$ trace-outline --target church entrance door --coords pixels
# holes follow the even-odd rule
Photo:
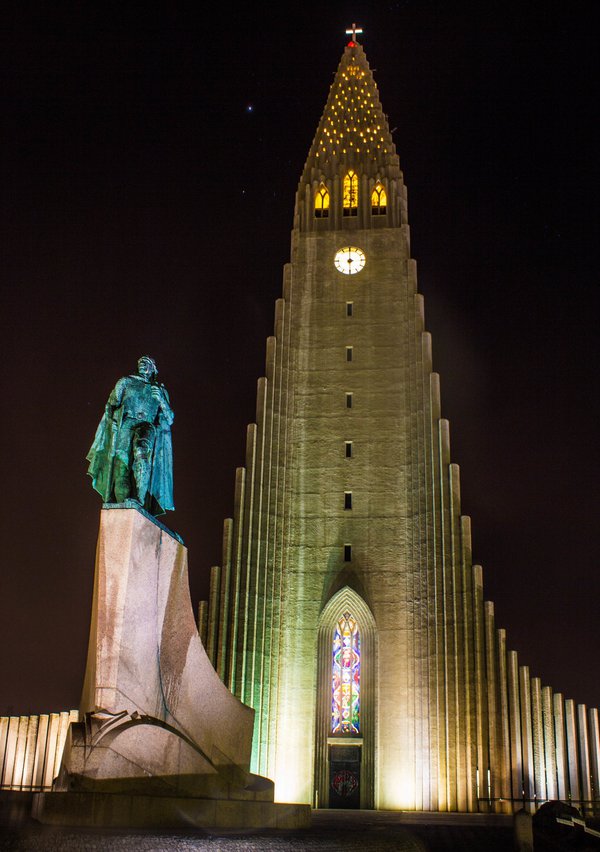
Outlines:
[[[360,778],[361,746],[345,746],[330,745],[329,808],[360,808]]]

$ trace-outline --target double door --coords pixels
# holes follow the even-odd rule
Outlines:
[[[339,808],[356,809],[360,808],[360,781],[361,745],[329,745],[329,808]]]

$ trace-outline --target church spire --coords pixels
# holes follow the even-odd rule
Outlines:
[[[300,180],[295,213],[303,219],[302,209],[307,196],[314,196],[325,187],[333,198],[336,180],[341,182],[350,169],[356,174],[360,185],[365,181],[374,186],[378,181],[385,182],[397,181],[400,177],[399,163],[387,118],[382,108],[377,87],[363,48],[356,40],[356,34],[363,31],[354,24],[347,32],[351,38],[344,50]],[[303,230],[312,230],[308,214],[303,224],[296,220]]]

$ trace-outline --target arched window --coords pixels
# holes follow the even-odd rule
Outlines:
[[[343,182],[343,216],[356,216],[358,211],[358,176],[354,170],[349,170],[345,176]]]
[[[315,196],[314,211],[315,218],[327,218],[329,214],[329,208],[330,198],[329,193],[325,185],[321,182]]]
[[[387,198],[385,190],[381,182],[378,181],[373,190],[371,197],[371,201],[372,215],[382,215],[386,213],[387,202]]]
[[[347,585],[338,590],[327,602],[320,613],[318,629],[318,659],[315,731],[315,806],[330,807],[332,800],[332,773],[336,760],[347,760],[360,749],[359,797],[361,808],[369,809],[375,807],[375,769],[377,730],[376,691],[377,655],[377,631],[372,612],[366,602],[354,589]],[[361,557],[352,550],[353,566],[357,565]],[[347,571],[352,565],[345,565]]]
[[[349,612],[345,612],[334,627],[332,647],[332,710],[331,733],[335,735],[346,734],[357,735],[361,732],[360,717],[360,671],[361,663],[360,632],[356,621]]]

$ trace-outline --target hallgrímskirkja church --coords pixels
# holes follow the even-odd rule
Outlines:
[[[266,375],[258,383],[256,422],[248,426],[245,466],[237,471],[233,518],[225,521],[222,566],[212,569],[209,601],[200,605],[200,630],[217,672],[233,693],[256,710],[253,770],[274,779],[278,800],[308,802],[314,806],[447,811],[509,810],[555,798],[587,801],[600,799],[600,744],[598,711],[575,703],[531,675],[495,624],[493,603],[484,600],[481,566],[472,563],[470,518],[461,514],[459,468],[451,462],[449,425],[441,413],[439,376],[433,371],[431,350],[410,242],[405,184],[388,123],[365,52],[351,31],[301,176],[296,194],[290,263],[285,266],[282,298],[276,302],[274,335],[267,340]]]

